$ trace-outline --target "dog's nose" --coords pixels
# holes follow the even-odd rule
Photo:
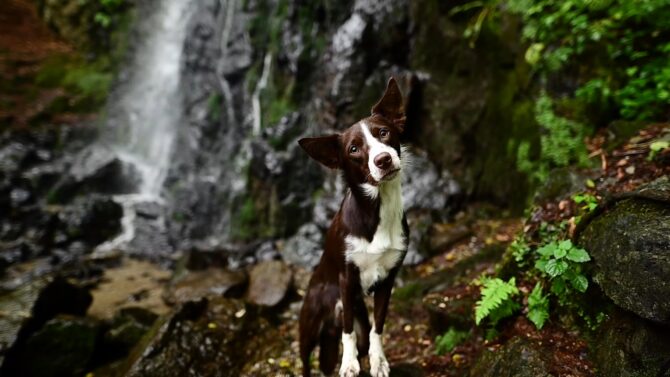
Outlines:
[[[386,152],[385,152],[378,155],[374,158],[374,162],[377,167],[381,169],[386,169],[390,166],[392,162],[392,158],[390,154]]]

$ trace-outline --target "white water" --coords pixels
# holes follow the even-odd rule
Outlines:
[[[115,130],[115,140],[111,147],[114,152],[123,160],[134,166],[142,177],[138,192],[141,196],[158,199],[169,167],[171,154],[178,126],[181,121],[181,100],[179,92],[180,64],[191,6],[191,0],[157,0],[152,11],[138,16],[139,28],[137,45],[134,46],[132,60],[129,67],[124,71],[128,73],[109,107],[110,124]]]
[[[115,196],[115,200],[123,206],[122,233],[115,238],[98,246],[95,253],[103,253],[125,248],[135,237],[135,205],[144,202],[163,202],[161,192],[169,167],[178,128],[182,118],[182,100],[180,96],[180,63],[192,8],[192,0],[154,0],[150,6],[140,9],[137,21],[138,25],[134,34],[136,38],[131,51],[132,56],[128,67],[124,68],[119,86],[113,95],[107,110],[109,138],[107,147],[123,161],[134,167],[139,174],[140,180],[137,192],[133,194]]]

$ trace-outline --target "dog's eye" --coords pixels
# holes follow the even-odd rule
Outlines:
[[[384,128],[382,128],[379,132],[380,137],[384,137],[388,136],[389,132],[388,129]]]
[[[358,148],[354,145],[352,145],[349,150],[349,153],[352,154],[358,152]]]

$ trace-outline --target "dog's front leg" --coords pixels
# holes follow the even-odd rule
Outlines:
[[[360,278],[358,270],[353,264],[347,263],[344,273],[340,278],[340,291],[343,309],[343,332],[342,336],[343,352],[340,370],[340,377],[357,377],[360,371],[360,365],[358,359],[358,355],[356,334],[354,331],[354,301],[356,293],[356,289],[360,284],[359,280]]]
[[[376,288],[374,295],[374,325],[370,332],[370,346],[369,350],[370,370],[371,377],[388,377],[390,373],[390,367],[383,350],[381,337],[384,327],[394,281],[397,270],[397,268],[390,272],[386,279]]]

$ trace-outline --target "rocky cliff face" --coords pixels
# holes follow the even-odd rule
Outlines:
[[[452,8],[436,1],[384,1],[326,2],[317,5],[294,1],[209,1],[198,3],[185,45],[182,78],[186,122],[180,127],[166,189],[173,204],[169,220],[176,239],[205,240],[216,245],[295,236],[288,244],[302,249],[290,254],[307,255],[306,244],[318,245],[319,235],[336,209],[342,189],[336,177],[308,159],[295,142],[300,137],[341,130],[367,114],[391,75],[400,79],[407,100],[408,126],[405,142],[415,147],[416,162],[408,172],[405,203],[415,212],[409,216],[415,226],[427,218],[445,216],[464,195],[495,200],[517,209],[527,198],[525,179],[515,171],[515,147],[521,138],[532,138],[532,109],[520,94],[529,87],[529,76],[520,52],[518,23],[511,17],[484,21],[476,47],[463,35],[470,17],[452,14]]]

